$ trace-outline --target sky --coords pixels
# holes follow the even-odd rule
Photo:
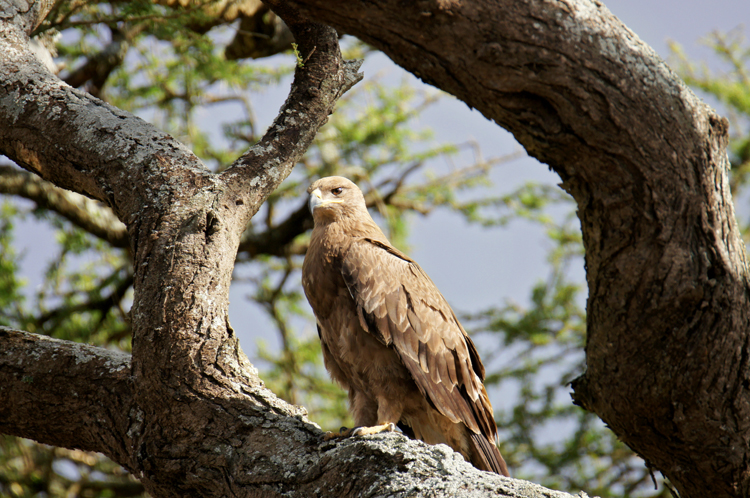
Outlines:
[[[415,217],[411,223],[410,254],[424,268],[457,311],[475,311],[510,299],[524,304],[532,284],[548,275],[545,258],[549,244],[539,228],[522,223],[515,223],[504,229],[486,229],[466,226],[460,216],[441,211],[427,217]],[[699,39],[714,30],[728,31],[743,23],[750,24],[750,2],[746,0],[609,0],[604,4],[643,40],[665,59],[669,59],[668,40],[680,43],[692,59],[708,61],[710,67],[716,67],[712,51],[698,43]],[[511,135],[455,99],[445,98],[421,117],[421,121],[434,129],[437,142],[477,140],[485,157],[506,155],[520,148]],[[252,358],[257,337],[266,337],[272,347],[276,344],[276,335],[269,321],[245,299],[247,288],[237,287],[231,293],[230,318],[246,353]],[[18,242],[26,252],[24,271],[32,284],[39,282],[44,266],[38,263],[50,257],[55,243],[53,233],[30,223],[20,227]],[[546,166],[526,157],[500,166],[491,176],[499,192],[506,192],[530,180],[555,184],[560,180]],[[286,96],[287,86],[283,86],[265,93],[255,104],[260,123],[270,123]],[[400,81],[405,73],[381,53],[368,59],[363,69],[366,75],[384,72],[395,81]],[[424,86],[420,81],[406,73],[415,86]],[[583,280],[583,268],[577,268],[574,273]]]

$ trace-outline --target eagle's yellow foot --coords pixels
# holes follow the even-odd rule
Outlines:
[[[326,432],[324,436],[324,441],[326,441],[337,438],[348,437],[350,434],[351,430],[343,426],[342,426],[339,431],[340,432]]]
[[[361,436],[366,435],[377,434],[383,432],[395,432],[396,428],[395,424],[391,423],[387,423],[382,425],[367,427],[358,427],[351,429],[350,434],[352,436]]]
[[[326,441],[337,438],[368,435],[384,432],[396,432],[396,425],[392,423],[387,423],[382,425],[367,427],[369,426],[359,427],[349,429],[345,427],[341,427],[339,432],[336,433],[328,432],[324,435],[324,440]]]

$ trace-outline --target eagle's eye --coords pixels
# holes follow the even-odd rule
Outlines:
[[[333,189],[332,188],[331,193],[332,193],[337,196],[341,194],[343,192],[343,188],[342,187],[338,187]]]

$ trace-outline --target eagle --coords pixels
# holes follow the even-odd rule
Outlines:
[[[475,346],[446,300],[432,281],[417,263],[392,245],[369,214],[363,194],[356,184],[345,178],[335,176],[318,179],[308,188],[310,209],[314,220],[314,227],[303,265],[302,282],[305,294],[316,316],[324,363],[332,378],[348,392],[350,410],[357,428],[336,435],[354,436],[401,429],[404,434],[431,444],[447,444],[479,469],[509,476],[507,466],[496,445],[497,430],[492,407],[483,383],[485,371]]]

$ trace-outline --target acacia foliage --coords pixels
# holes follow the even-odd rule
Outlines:
[[[581,240],[571,201],[553,185],[527,184],[509,193],[488,184],[488,170],[513,156],[484,160],[472,144],[437,144],[417,121],[422,110],[444,96],[403,83],[394,87],[372,77],[345,97],[291,177],[271,197],[247,230],[238,255],[235,280],[253,304],[268,315],[281,348],[262,343],[242,345],[264,371],[263,378],[285,400],[308,407],[310,418],[327,429],[349,424],[344,393],[327,379],[311,317],[299,288],[299,273],[310,226],[302,193],[314,177],[345,174],[365,188],[369,206],[396,245],[406,247],[412,218],[441,209],[452,210],[489,230],[506,229],[519,219],[542,226],[549,240],[549,277],[488,310],[458,310],[477,339],[488,367],[488,383],[496,409],[501,449],[515,475],[563,490],[583,490],[599,496],[669,496],[664,485],[654,491],[648,468],[591,414],[571,405],[566,384],[582,371],[585,322],[583,286],[570,270],[581,263]],[[36,33],[37,41],[56,51],[61,77],[113,104],[144,117],[186,144],[207,164],[219,170],[257,141],[263,129],[253,113],[263,89],[283,81],[298,61],[287,45],[287,55],[272,62],[228,59],[225,47],[236,42],[237,24],[252,18],[261,25],[274,23],[271,12],[251,9],[232,18],[210,7],[219,2],[137,3],[61,2]],[[0,190],[8,195],[0,221],[0,324],[35,332],[129,351],[130,329],[128,318],[133,269],[122,230],[106,207],[80,201],[70,210],[55,187],[17,189],[18,182],[40,182],[10,165],[0,170]],[[4,436],[0,442],[0,492],[14,496],[138,496],[143,489],[115,464],[98,455],[40,445]],[[717,75],[699,71],[680,58],[687,80],[725,103],[736,124],[732,159],[734,195],[741,195],[750,169],[748,50],[739,32],[712,38],[717,53],[730,63],[729,73]],[[55,257],[46,264],[43,284],[33,291],[25,287],[21,273],[22,252],[14,248],[14,228],[25,220],[51,227],[56,235]],[[370,49],[350,39],[347,57],[367,57]],[[217,129],[203,127],[205,116],[220,112],[224,117]],[[105,230],[91,229],[101,219]]]

